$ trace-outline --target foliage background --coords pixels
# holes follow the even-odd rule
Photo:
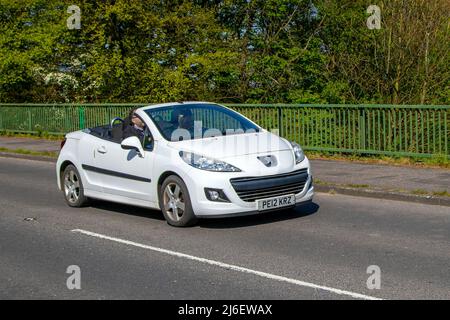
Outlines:
[[[177,0],[145,0],[141,1],[109,0],[98,1],[76,0],[0,0],[0,102],[156,102],[196,100],[245,103],[345,103],[450,104],[450,2],[446,0],[296,0]],[[367,7],[373,3],[381,7],[381,30],[369,30],[366,25]],[[67,29],[67,7],[74,4],[81,8],[81,30]]]

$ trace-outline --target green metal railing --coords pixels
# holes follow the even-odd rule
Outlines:
[[[253,104],[228,104],[228,106],[253,120],[263,127],[270,130],[278,129],[281,136],[299,142],[305,150],[354,153],[421,157],[442,156],[449,157],[450,123],[449,114],[450,106],[365,105],[293,105],[273,104],[269,105]],[[132,107],[144,106],[149,104],[53,104],[0,104],[0,130],[29,133],[46,132],[50,134],[62,134],[80,129],[108,123],[115,116],[124,117]]]

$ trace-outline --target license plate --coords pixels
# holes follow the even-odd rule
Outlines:
[[[256,200],[257,206],[258,211],[262,211],[267,210],[291,206],[295,205],[295,195],[291,194],[293,195],[287,195],[270,198],[264,199]]]

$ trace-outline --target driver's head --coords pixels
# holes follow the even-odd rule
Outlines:
[[[140,117],[136,115],[137,108],[134,108],[130,110],[128,117],[124,122],[123,125],[123,130],[128,126],[136,126],[140,128],[144,128],[145,126],[145,124]]]
[[[178,115],[178,120],[179,128],[188,129],[189,129],[193,128],[194,124],[194,122],[192,112],[190,109],[181,109]]]
[[[143,129],[145,126],[144,122],[141,119],[136,113],[133,113],[131,116],[131,122],[136,126]]]

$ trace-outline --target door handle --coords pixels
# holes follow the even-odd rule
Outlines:
[[[98,148],[97,149],[98,152],[103,154],[107,152],[107,150],[105,146],[102,146]]]

